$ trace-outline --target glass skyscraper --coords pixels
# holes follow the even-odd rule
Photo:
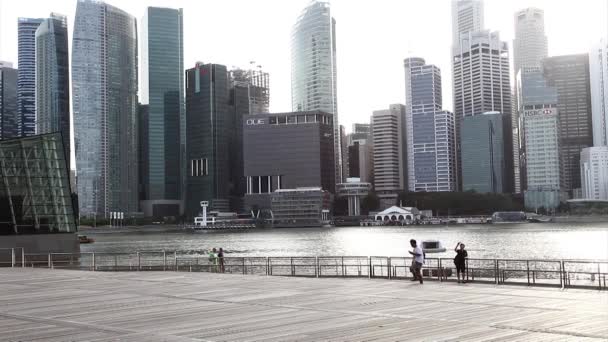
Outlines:
[[[76,161],[79,201],[81,215],[88,216],[95,215],[107,217],[110,212],[119,211],[129,214],[138,210],[137,123],[138,102],[137,97],[137,30],[135,18],[122,10],[99,1],[79,0],[77,4],[72,47],[72,84]]]
[[[182,200],[183,177],[182,172],[185,167],[182,154],[185,150],[185,128],[183,46],[183,16],[182,9],[148,7],[142,23],[141,90],[141,103],[148,106],[146,126],[141,128],[146,131],[147,140],[143,157],[147,160],[145,171],[144,195],[142,199],[146,201],[169,200]]]
[[[35,93],[36,103],[36,130],[37,134],[60,132],[63,138],[63,145],[65,149],[69,168],[71,145],[70,140],[70,110],[69,105],[70,101],[69,86],[69,63],[67,19],[64,15],[51,14],[50,18],[43,20],[36,32],[36,68],[36,89]]]
[[[0,61],[0,140],[10,138],[18,137],[18,119],[17,96],[17,70],[13,68],[11,63]]]
[[[311,111],[318,110],[333,114],[334,142],[336,184],[342,183],[342,157],[337,105],[337,81],[335,20],[331,15],[329,0],[315,0],[302,12],[293,28],[291,42],[291,71],[292,111]]]
[[[35,73],[36,66],[35,61],[35,35],[38,28],[44,19],[40,18],[19,18],[18,23],[18,109],[19,113],[18,126],[18,132],[19,136],[28,136],[36,133],[35,82],[36,82]]]

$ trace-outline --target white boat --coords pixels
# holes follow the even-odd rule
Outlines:
[[[421,244],[421,246],[422,250],[426,253],[441,253],[446,251],[446,248],[442,246],[441,242],[437,240],[423,240]]]

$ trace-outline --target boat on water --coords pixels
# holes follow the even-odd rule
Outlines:
[[[507,211],[505,212],[494,212],[492,216],[491,223],[494,224],[504,224],[523,223],[527,222],[527,218],[525,213],[520,211]]]
[[[442,253],[446,251],[446,248],[442,246],[441,242],[437,240],[423,240],[421,243],[421,247],[424,253]]]
[[[93,243],[95,240],[92,238],[90,238],[85,235],[78,235],[79,243],[84,244]]]

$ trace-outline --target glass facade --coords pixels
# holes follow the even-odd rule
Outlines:
[[[275,227],[287,227],[292,226],[296,227],[315,226],[321,226],[325,217],[324,210],[329,211],[331,200],[331,195],[326,191],[324,191],[320,188],[298,188],[296,189],[289,189],[277,190],[271,194],[271,209],[273,213]]]
[[[40,18],[19,18],[18,23],[18,100],[19,121],[18,124],[19,136],[27,136],[36,134],[36,110],[35,99],[36,85],[35,43],[36,39],[35,37],[36,31],[44,19]]]
[[[342,154],[338,119],[337,98],[337,78],[335,21],[331,16],[329,1],[315,0],[302,12],[294,26],[291,39],[291,69],[292,111],[313,111],[318,110],[333,114],[335,166],[336,184],[341,183],[342,179]]]
[[[142,76],[141,103],[148,105],[147,131],[147,153],[145,193],[145,200],[181,200],[183,162],[180,157],[184,142],[181,141],[182,121],[185,121],[183,67],[183,15],[181,9],[149,7],[143,20],[142,39]]]
[[[77,229],[75,222],[76,213],[70,190],[69,173],[67,167],[67,158],[60,133],[46,134],[0,141],[0,235],[47,233],[74,233]]]
[[[64,140],[63,144],[66,150],[68,165],[69,170],[69,158],[71,149],[70,116],[69,71],[68,38],[67,27],[67,17],[59,15],[52,14],[50,18],[44,20],[36,31],[36,68],[36,111],[37,115],[36,122],[36,130],[37,134],[61,132]]]
[[[72,49],[72,87],[77,179],[80,211],[82,215],[108,217],[111,211],[120,211],[128,214],[138,211],[137,122],[138,105],[137,98],[137,33],[136,20],[126,12],[101,2],[82,0],[77,3]]]
[[[17,83],[18,71],[7,65],[3,65],[0,61],[0,140],[17,137],[19,132],[18,127],[19,117],[17,103]]]

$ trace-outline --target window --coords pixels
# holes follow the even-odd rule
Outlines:
[[[209,159],[205,158],[203,159],[199,159],[191,160],[191,176],[194,177],[206,176],[209,174],[208,171],[208,160]]]

